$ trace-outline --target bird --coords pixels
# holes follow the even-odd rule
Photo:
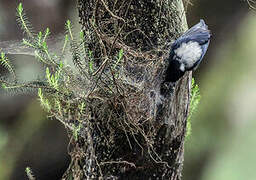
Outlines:
[[[165,74],[164,82],[175,82],[179,80],[185,73],[187,71],[191,71],[197,69],[197,68],[202,60],[208,48],[210,41],[211,36],[211,32],[208,30],[208,26],[205,23],[203,19],[201,19],[200,22],[193,26],[177,39],[171,46],[170,54],[169,55],[168,59],[167,59],[169,63]]]

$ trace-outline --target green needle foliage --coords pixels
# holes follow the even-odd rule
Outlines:
[[[198,85],[195,82],[194,78],[192,78],[192,84],[191,82],[192,89],[191,87],[190,102],[190,108],[189,115],[187,121],[187,126],[186,139],[190,137],[189,136],[191,135],[192,128],[191,130],[191,120],[192,116],[197,109],[198,107],[198,105],[200,101],[201,97]]]
[[[90,107],[87,104],[95,98],[100,99],[102,97],[94,95],[99,87],[104,87],[104,93],[108,96],[117,92],[113,88],[114,81],[117,82],[116,77],[112,77],[112,73],[111,69],[122,70],[118,67],[122,61],[124,51],[121,49],[116,57],[105,66],[96,66],[93,52],[88,49],[84,32],[80,32],[78,37],[74,34],[71,21],[67,20],[65,24],[66,33],[63,38],[63,46],[60,48],[62,52],[52,52],[47,43],[51,33],[48,27],[44,31],[34,32],[21,3],[17,6],[17,21],[24,33],[24,37],[22,43],[25,47],[34,49],[34,57],[42,64],[45,69],[45,76],[36,81],[26,82],[19,82],[16,78],[14,68],[4,52],[1,51],[0,64],[8,70],[10,74],[14,77],[15,81],[9,81],[8,78],[0,77],[0,90],[4,90],[8,93],[16,94],[20,91],[24,93],[31,93],[31,90],[37,92],[38,98],[43,108],[48,112],[51,117],[54,117],[59,120],[67,126],[73,129],[76,138],[81,126],[80,121],[88,118],[88,112]],[[69,125],[67,121],[71,119],[75,119],[80,122],[74,127]],[[101,78],[105,78],[104,86],[99,84]],[[66,54],[70,52],[71,59],[66,59]],[[114,74],[121,74],[119,72]]]
[[[123,49],[120,49],[118,56],[118,57],[115,64],[113,65],[113,69],[117,69],[116,68],[119,64],[122,59],[123,59],[123,55],[124,53]]]
[[[17,8],[17,20],[20,26],[24,33],[25,34],[30,38],[34,39],[33,38],[33,32],[32,27],[30,23],[27,18],[23,8],[22,3],[20,3]]]
[[[39,87],[38,92],[38,96],[42,107],[48,112],[51,110],[51,106],[48,99],[44,97],[41,87],[40,89]]]
[[[11,82],[7,80],[8,78],[1,77],[0,81],[2,89],[6,89],[10,93],[10,89],[18,91],[25,91],[29,89],[38,89],[38,95],[42,105],[49,113],[55,106],[50,103],[55,102],[59,109],[61,103],[60,102],[62,98],[70,98],[72,94],[72,90],[69,89],[67,83],[70,82],[76,82],[71,79],[75,79],[77,75],[67,64],[64,68],[63,61],[64,57],[67,48],[68,42],[70,43],[72,54],[78,56],[79,52],[77,50],[78,45],[74,46],[73,44],[76,44],[71,31],[71,22],[67,20],[67,26],[69,30],[65,36],[61,54],[59,56],[51,52],[47,44],[47,40],[51,34],[49,27],[43,32],[34,33],[23,8],[22,3],[20,3],[17,8],[17,21],[19,24],[25,35],[25,37],[22,41],[23,45],[29,48],[33,48],[36,59],[44,65],[45,69],[45,78],[42,78],[38,81],[28,82],[24,83],[18,82]],[[8,70],[12,76],[16,79],[15,71],[9,60],[6,56],[4,52],[1,51],[0,64]],[[80,58],[76,58],[76,63],[80,64]],[[69,41],[69,35],[71,37],[71,41]]]
[[[27,176],[29,180],[35,180],[36,178],[34,176],[32,171],[30,167],[26,167],[25,171]]]
[[[0,64],[8,70],[12,75],[14,79],[16,79],[16,75],[12,64],[10,62],[6,56],[4,52],[1,52],[0,60]]]

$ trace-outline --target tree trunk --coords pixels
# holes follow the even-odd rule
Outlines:
[[[103,87],[108,86],[99,82],[108,82],[104,71],[112,73],[113,86],[109,88],[114,92],[109,95],[95,96],[91,95],[90,110],[88,120],[84,120],[80,129],[78,139],[73,138],[72,132],[70,132],[71,143],[69,148],[72,161],[69,168],[62,179],[114,179],[167,179],[176,180],[181,179],[184,151],[184,141],[186,130],[186,122],[188,114],[191,73],[187,73],[183,78],[176,83],[164,84],[163,81],[167,64],[166,58],[170,49],[171,41],[181,35],[187,28],[184,8],[182,0],[78,0],[78,6],[80,21],[86,36],[86,48],[92,52],[95,65],[99,69],[95,73],[96,80],[94,84],[94,92],[102,92]],[[119,78],[115,78],[113,63],[117,58],[121,48],[124,53],[120,69]]]

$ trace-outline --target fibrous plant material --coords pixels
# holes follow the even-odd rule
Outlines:
[[[183,0],[158,0],[154,1],[144,0],[79,0],[78,5],[80,20],[83,30],[78,37],[74,35],[71,22],[66,22],[66,34],[63,41],[62,51],[58,54],[51,51],[47,44],[47,39],[50,33],[48,27],[44,32],[34,33],[30,27],[21,4],[17,9],[19,22],[26,36],[22,41],[26,47],[35,49],[35,56],[45,67],[45,77],[35,82],[22,83],[10,82],[0,79],[3,89],[33,88],[38,90],[39,99],[45,110],[49,112],[50,117],[57,119],[65,125],[68,130],[70,138],[69,152],[71,156],[71,164],[62,179],[180,179],[183,161],[183,149],[186,130],[186,120],[188,116],[189,98],[189,86],[191,74],[187,74],[177,84],[171,83],[167,85],[163,83],[167,64],[166,58],[172,41],[187,29]],[[68,48],[71,59],[64,59]],[[8,67],[8,63],[1,61]]]

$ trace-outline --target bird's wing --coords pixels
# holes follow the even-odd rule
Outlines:
[[[205,23],[204,20],[201,19],[200,22],[192,27],[187,31],[180,37],[176,40],[177,42],[178,43],[191,41],[195,41],[202,45],[208,42],[211,36],[211,34],[209,30],[208,31],[208,27]]]

